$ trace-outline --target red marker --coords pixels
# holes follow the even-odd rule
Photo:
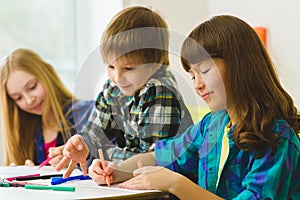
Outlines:
[[[36,169],[39,169],[48,164],[49,162],[53,157],[50,157],[48,158],[40,164],[38,168]]]

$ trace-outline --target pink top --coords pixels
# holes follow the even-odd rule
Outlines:
[[[44,147],[46,154],[46,158],[48,158],[49,152],[49,148],[54,147],[56,147],[56,138],[51,141],[47,143],[44,143]]]

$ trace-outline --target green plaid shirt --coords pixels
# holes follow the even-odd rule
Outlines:
[[[193,124],[191,116],[184,103],[181,95],[179,94],[175,78],[171,72],[167,70],[163,65],[148,81],[143,88],[138,91],[132,96],[126,96],[120,91],[118,87],[108,80],[103,89],[97,97],[96,104],[88,121],[81,134],[84,138],[89,147],[90,153],[90,157],[87,162],[88,166],[93,158],[98,158],[98,148],[102,148],[105,154],[106,159],[118,162],[126,159],[138,153],[146,152],[154,148],[156,141],[173,136],[184,131],[188,127]]]
[[[198,185],[203,188],[225,199],[236,200],[253,200],[257,199],[266,200],[300,200],[300,143],[293,129],[283,120],[275,120],[273,134],[280,134],[280,143],[276,145],[276,150],[273,154],[270,146],[261,158],[256,157],[256,152],[243,151],[237,148],[231,136],[234,126],[230,130],[228,136],[230,148],[229,154],[220,177],[219,183],[217,186],[218,172],[222,147],[222,140],[224,133],[224,127],[229,123],[229,117],[226,110],[208,113],[205,117],[195,125],[190,127],[183,133],[175,137],[158,141],[155,148],[155,157],[157,166],[163,166],[171,170],[182,174],[194,181],[198,176]],[[195,199],[201,199],[201,196],[195,197]]]

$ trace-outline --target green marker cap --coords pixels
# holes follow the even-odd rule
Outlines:
[[[49,186],[33,185],[25,185],[25,189],[31,189],[46,190],[62,191],[75,191],[75,187],[73,186]]]

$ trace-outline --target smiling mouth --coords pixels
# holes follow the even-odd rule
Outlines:
[[[126,85],[128,86],[119,86],[120,88],[125,89],[130,87],[130,85]]]
[[[207,93],[200,96],[204,99],[207,99],[213,92],[211,92]]]
[[[38,110],[42,107],[43,101],[41,102],[35,106],[30,109],[32,110]]]

